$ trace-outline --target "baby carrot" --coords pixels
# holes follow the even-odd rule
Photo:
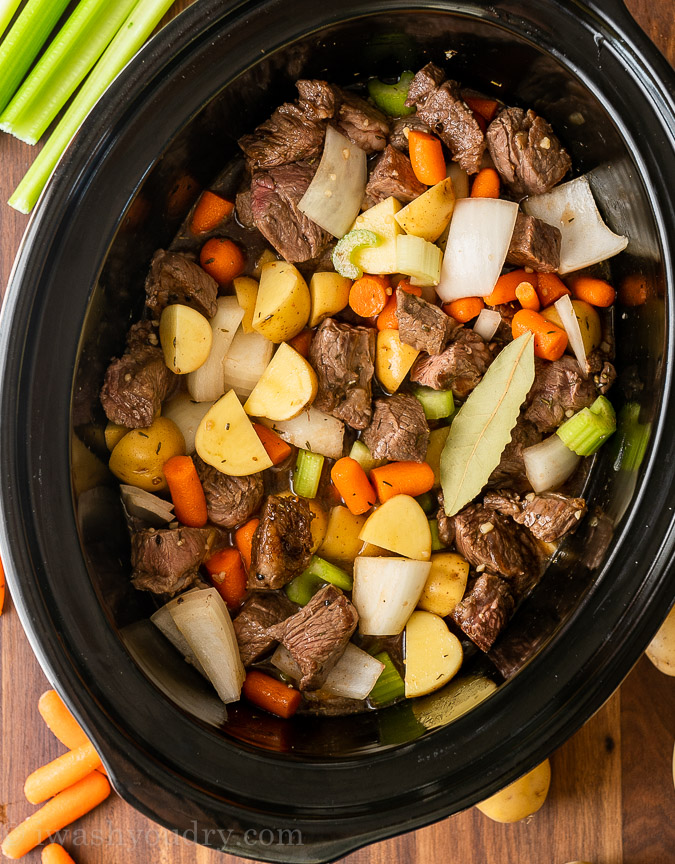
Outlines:
[[[352,284],[349,295],[349,305],[357,315],[366,318],[379,315],[385,307],[388,297],[391,292],[389,281],[386,277],[374,275],[364,275]]]
[[[208,519],[206,499],[200,479],[191,457],[178,455],[171,458],[164,463],[163,470],[173,502],[176,519],[184,525],[197,528],[205,525]]]
[[[304,357],[307,358],[309,354],[310,345],[314,335],[314,331],[310,329],[304,329],[296,336],[289,340],[289,344]]]
[[[220,286],[226,285],[243,272],[245,264],[244,256],[239,247],[232,240],[224,238],[212,238],[205,243],[200,252],[200,264],[205,271],[210,274]]]
[[[547,307],[554,304],[557,300],[566,295],[570,295],[570,291],[559,277],[554,273],[541,273],[537,274],[532,274],[537,276],[537,281],[535,285],[542,307]]]
[[[485,304],[481,297],[468,297],[459,299],[443,305],[443,311],[456,320],[462,323],[466,323],[479,315]]]
[[[496,170],[492,168],[484,168],[476,175],[471,188],[470,197],[475,198],[499,198],[500,190],[500,181],[499,176]]]
[[[43,692],[38,702],[38,709],[46,725],[59,741],[69,749],[73,750],[89,742],[87,736],[63,702],[61,698],[54,689]]]
[[[290,455],[292,451],[292,447],[282,439],[272,430],[258,423],[253,423],[256,433],[271,460],[273,465],[277,465],[285,461]]]
[[[419,130],[410,130],[408,135],[409,155],[414,174],[421,183],[432,186],[444,180],[446,176],[446,165],[441,142],[436,136]]]
[[[512,332],[514,339],[528,331],[534,335],[534,354],[542,359],[554,361],[560,358],[567,347],[568,337],[564,330],[552,324],[535,311],[521,308],[514,316],[512,322]]]
[[[287,719],[294,715],[302,701],[302,694],[297,690],[270,676],[256,670],[250,670],[247,675],[242,688],[242,693],[250,702],[274,715]]]
[[[109,781],[97,771],[93,771],[83,779],[59,793],[9,833],[2,842],[2,851],[5,856],[13,859],[21,857],[46,840],[49,836],[62,829],[90,811],[109,796],[111,789]]]
[[[516,298],[523,309],[529,309],[538,312],[541,307],[539,297],[536,290],[532,284],[527,281],[522,281],[516,288]]]
[[[252,548],[253,536],[260,522],[258,518],[253,518],[236,530],[235,535],[235,543],[241,555],[246,571],[250,570],[252,559]]]
[[[0,562],[0,616],[2,613],[4,605],[5,593],[5,576],[4,569],[1,559]]]
[[[485,305],[494,306],[512,302],[517,298],[515,292],[518,285],[524,281],[529,281],[536,289],[538,278],[538,274],[534,273],[528,273],[523,269],[519,269],[503,275],[498,278],[492,292],[484,298]]]
[[[383,503],[398,494],[405,494],[413,496],[421,495],[431,490],[434,484],[434,471],[427,462],[418,463],[409,461],[393,462],[383,466],[375,468],[370,471],[370,477],[376,489],[379,500]]]
[[[27,800],[31,803],[36,804],[41,803],[81,780],[101,765],[101,761],[92,744],[88,742],[73,750],[70,750],[61,756],[32,772],[25,781],[24,790]]]
[[[227,217],[234,211],[234,203],[206,189],[202,194],[197,204],[192,217],[191,224],[191,229],[192,233],[197,234],[205,233],[214,229]]]
[[[347,507],[353,515],[360,515],[368,511],[376,502],[376,494],[364,470],[357,461],[349,457],[343,457],[334,464],[331,470],[331,478],[335,486],[344,500]]]
[[[488,123],[493,120],[498,108],[498,103],[496,100],[472,96],[463,96],[464,100],[471,110],[484,118]]]
[[[401,290],[419,297],[423,294],[421,286],[412,286],[408,280],[401,280],[383,310],[377,318],[376,325],[378,330],[393,329],[399,330],[398,318],[396,313],[397,305],[396,291]]]
[[[608,307],[613,304],[616,296],[615,290],[609,283],[604,280],[587,276],[578,276],[571,279],[570,285],[572,294],[575,299],[582,300],[596,307]]]
[[[216,553],[204,563],[213,584],[230,609],[237,609],[241,604],[246,594],[247,588],[247,573],[244,568],[239,550],[234,548],[226,548]]]
[[[42,864],[75,864],[74,860],[62,846],[56,843],[50,843],[42,849],[41,858]]]

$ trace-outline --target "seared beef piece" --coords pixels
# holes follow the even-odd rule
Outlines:
[[[444,505],[444,499],[442,491],[439,490],[438,495],[439,508],[436,515],[439,537],[441,541],[446,547],[450,547],[454,544],[455,538],[454,518],[446,516]]]
[[[424,354],[419,356],[412,367],[410,378],[414,382],[437,390],[452,389],[454,396],[464,399],[476,386],[492,361],[493,356],[487,344],[474,330],[461,327],[457,330],[447,348],[440,354],[431,356]]]
[[[514,521],[528,528],[535,537],[544,542],[552,542],[559,539],[578,525],[586,510],[585,500],[581,498],[573,498],[557,493],[546,492],[538,495],[531,493],[522,498],[510,491],[502,489],[485,495],[483,500],[484,506],[511,517]]]
[[[520,304],[513,302],[498,305],[493,308],[500,313],[502,319],[492,339],[500,348],[513,341],[512,324],[513,317],[520,308]]]
[[[314,79],[302,79],[295,82],[299,95],[298,105],[304,115],[312,121],[318,121],[332,118],[339,106],[341,99],[338,89],[322,80]]]
[[[396,394],[375,400],[375,409],[372,421],[361,437],[375,459],[387,459],[391,461],[406,461],[421,462],[425,461],[429,440],[429,429],[421,404],[414,396],[406,394]]]
[[[508,622],[515,608],[515,602],[510,588],[507,582],[496,574],[484,573],[478,578],[459,604],[453,610],[451,617],[460,628],[483,652],[488,652]]]
[[[106,372],[100,398],[105,414],[111,422],[133,429],[146,428],[152,424],[163,400],[168,396],[177,380],[175,375],[166,366],[156,333],[149,320],[133,325],[127,338],[127,351],[121,358],[112,361]]]
[[[376,204],[391,196],[395,197],[401,202],[409,202],[425,192],[427,187],[419,182],[415,176],[410,161],[406,155],[393,147],[389,144],[384,151],[378,158],[370,174],[366,188],[366,194],[369,200]]]
[[[523,455],[523,450],[538,443],[542,440],[542,435],[532,423],[528,421],[521,415],[511,433],[511,439],[504,449],[499,463],[490,476],[488,483],[492,486],[507,486],[518,491],[525,491],[531,488],[526,476]]]
[[[430,63],[417,73],[411,84],[406,105],[417,105],[417,117],[426,123],[433,132],[438,135],[450,150],[454,160],[458,162],[461,168],[471,175],[479,170],[485,146],[485,137],[481,128],[472,111],[462,99],[458,83],[450,80],[443,81],[444,73],[437,67]]]
[[[246,188],[236,194],[235,205],[236,218],[243,227],[249,229],[255,229],[255,225],[252,208],[252,195],[250,185]]]
[[[338,90],[342,101],[336,116],[338,129],[344,134],[355,144],[368,154],[381,151],[386,147],[389,130],[389,124],[385,115],[378,109],[350,91]]]
[[[284,103],[273,113],[271,117],[255,129],[253,133],[244,136],[239,139],[239,145],[246,155],[252,169],[267,169],[318,156],[322,152],[325,134],[325,124],[310,119],[302,108],[292,103]]]
[[[312,516],[305,499],[271,495],[266,498],[260,517],[260,523],[253,536],[252,551],[252,565],[248,580],[248,587],[252,589],[277,589],[282,587],[303,571],[309,564],[311,557],[312,536],[310,527]]]
[[[145,282],[146,305],[153,317],[158,320],[165,306],[176,304],[187,305],[207,317],[213,317],[217,309],[218,284],[210,275],[192,260],[183,254],[158,250],[153,257],[148,275]]]
[[[535,380],[529,394],[525,417],[537,426],[540,431],[545,434],[553,431],[566,419],[580,409],[591,405],[597,396],[595,385],[592,379],[583,377],[577,360],[569,355],[564,355],[558,360],[551,362],[536,360]]]
[[[299,684],[299,690],[316,690],[320,688],[329,673],[341,657],[358,623],[358,614],[355,607],[339,589],[329,583],[318,591],[305,607],[279,624],[270,627],[267,632],[269,636],[279,641],[286,647],[300,667],[302,674]]]
[[[310,345],[309,360],[316,371],[318,379],[318,392],[313,404],[317,408],[336,417],[355,429],[364,429],[369,424],[372,414],[371,380],[373,376],[376,344],[375,332],[372,328],[358,327],[340,323],[329,317],[321,323]]]
[[[436,306],[403,290],[397,290],[397,315],[399,326],[399,335],[401,342],[432,355],[441,354],[452,334],[458,327],[457,322]]]
[[[307,261],[321,254],[332,237],[296,207],[310,183],[316,168],[302,163],[294,163],[254,174],[251,191],[251,208],[255,225],[272,246],[288,261],[294,263]]]
[[[571,166],[571,159],[548,123],[531,110],[526,112],[519,108],[513,107],[502,110],[490,124],[487,131],[488,148],[496,169],[515,195],[520,196],[542,194],[548,191],[563,178]]]
[[[523,267],[529,267],[538,272],[552,272],[557,271],[560,263],[561,233],[557,227],[550,225],[539,219],[519,212],[517,216],[514,229],[506,259],[507,263]]]
[[[403,117],[394,119],[391,125],[391,130],[389,138],[389,144],[407,155],[409,151],[408,138],[408,131],[415,130],[429,133],[430,130],[426,123],[414,114]]]
[[[192,585],[198,577],[198,567],[209,556],[219,536],[217,529],[181,527],[171,529],[144,529],[133,534],[131,543],[132,583],[136,589],[149,591],[159,594],[174,594]]]
[[[281,622],[296,612],[297,608],[287,597],[283,591],[277,592],[265,591],[267,592],[253,592],[245,601],[233,623],[242,662],[244,666],[248,666],[260,659],[276,645],[277,640],[267,634],[268,628]]]
[[[239,477],[224,474],[205,462],[196,453],[193,458],[206,498],[208,518],[213,523],[225,528],[232,528],[247,520],[258,509],[263,497],[263,477],[262,473]]]
[[[456,548],[472,565],[500,575],[509,581],[515,598],[520,599],[536,581],[540,573],[541,562],[536,544],[530,532],[492,509],[474,503],[467,506],[454,516]]]

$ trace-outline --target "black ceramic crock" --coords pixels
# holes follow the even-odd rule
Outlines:
[[[367,843],[426,824],[476,803],[540,761],[579,727],[615,689],[642,652],[673,601],[673,480],[675,473],[673,365],[674,112],[671,69],[636,27],[619,0],[479,3],[339,0],[264,0],[260,3],[200,0],[147,45],[96,107],[66,153],[28,229],[12,277],[1,321],[0,449],[3,551],[13,598],[40,663],[98,746],[118,793],[143,813],[192,839],[239,855],[272,861],[311,862],[337,858]],[[601,452],[586,492],[593,514],[561,552],[500,643],[499,664],[508,679],[486,702],[450,724],[425,732],[409,711],[391,708],[377,715],[285,723],[236,707],[225,724],[217,701],[146,623],[142,596],[128,590],[128,552],[114,489],[105,474],[96,397],[104,366],[123,343],[124,331],[139,308],[143,275],[153,249],[169,241],[189,200],[236,151],[236,137],[262,120],[279,101],[293,96],[293,79],[314,75],[345,84],[366,76],[417,68],[431,58],[464,83],[545,114],[571,151],[578,171],[590,171],[609,224],[630,236],[629,250],[615,263],[614,278],[640,271],[655,290],[647,305],[617,313],[617,401],[636,400],[653,434],[640,473],[621,471],[609,446]]]

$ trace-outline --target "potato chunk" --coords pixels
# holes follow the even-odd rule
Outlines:
[[[247,414],[257,417],[265,417],[274,421],[288,420],[298,415],[316,396],[318,385],[316,373],[307,360],[287,343],[282,343],[251,393],[244,407]]]
[[[455,196],[451,178],[447,177],[439,183],[433,186],[398,212],[394,217],[400,226],[408,233],[433,243],[438,239],[450,222],[455,202]]]
[[[290,340],[304,328],[309,319],[311,306],[309,289],[303,277],[295,266],[285,261],[274,261],[263,265],[258,290],[252,324],[253,329],[275,344]]]
[[[159,337],[167,367],[177,374],[186,374],[199,368],[208,359],[212,344],[212,330],[208,319],[192,308],[181,304],[173,304],[165,308],[161,315],[159,327]]]
[[[463,656],[461,643],[449,630],[442,618],[432,613],[424,611],[415,611],[410,617],[405,629],[406,654],[405,659],[405,696],[409,698],[425,695],[438,689],[451,680],[461,667]]]
[[[233,286],[235,290],[238,304],[245,311],[241,322],[241,326],[244,333],[249,333],[253,332],[253,317],[255,309],[258,290],[258,281],[249,276],[240,276],[233,279]]]
[[[378,332],[375,365],[375,374],[378,380],[387,391],[391,393],[396,392],[408,373],[418,355],[419,351],[411,346],[401,342],[398,330],[385,329]]]
[[[352,283],[350,279],[334,272],[317,272],[312,276],[309,287],[311,300],[311,314],[308,326],[314,327],[321,323],[325,318],[335,315],[347,306],[349,298],[349,294]]]
[[[242,406],[235,392],[231,390],[217,401],[205,415],[198,426],[195,438],[195,448],[201,459],[223,473],[232,476],[244,476],[260,472],[267,468],[272,467],[272,463]]]
[[[374,510],[365,523],[359,535],[361,540],[383,548],[402,556],[421,561],[429,561],[431,553],[431,534],[428,521],[420,505],[413,497],[406,495],[396,495]]]
[[[400,202],[394,197],[390,197],[363,212],[357,217],[351,230],[359,229],[370,230],[379,236],[382,242],[376,247],[365,247],[354,254],[353,259],[354,263],[366,273],[377,274],[390,274],[398,272],[397,263],[396,240],[403,232],[395,217],[401,208]]]
[[[109,465],[111,472],[124,483],[152,492],[162,491],[168,487],[162,469],[165,462],[173,456],[185,454],[185,443],[183,435],[177,425],[168,418],[158,417],[149,428],[131,430],[119,440],[112,450]]]
[[[469,564],[460,554],[442,552],[433,554],[431,558],[431,569],[418,604],[420,609],[445,617],[451,614],[457,604],[461,601],[465,591],[469,572]]]

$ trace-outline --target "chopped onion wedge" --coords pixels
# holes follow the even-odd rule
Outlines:
[[[176,625],[171,615],[170,609],[176,606],[178,598],[175,598],[155,612],[150,619],[152,622],[174,646],[187,662],[194,666],[204,677],[208,677],[205,672],[184,636]],[[201,589],[195,588],[187,592],[183,595],[192,593]]]
[[[172,521],[176,518],[173,512],[173,504],[148,491],[130,485],[120,484],[120,492],[124,505],[129,515],[143,520],[155,527],[160,527]]]
[[[187,375],[187,386],[191,396],[196,402],[215,401],[225,393],[223,364],[244,315],[244,310],[239,304],[235,296],[225,296],[217,298],[217,310],[210,322],[212,333],[212,346],[206,361],[197,369]]]
[[[333,127],[327,126],[324,149],[317,171],[297,207],[310,219],[339,239],[348,232],[359,212],[364,195],[367,180],[366,153]]]
[[[441,269],[442,253],[438,246],[420,237],[410,234],[406,235],[399,235],[396,239],[396,255],[398,272],[413,277],[415,285],[435,286],[439,283]]]
[[[569,344],[573,351],[579,364],[582,374],[585,378],[588,373],[588,364],[586,352],[578,320],[569,295],[564,295],[556,301],[554,305],[560,317],[561,322],[568,336]]]
[[[501,314],[497,310],[487,309],[482,309],[477,319],[473,329],[479,335],[487,342],[491,340],[500,325],[502,318]]]
[[[168,606],[171,617],[224,703],[234,702],[239,699],[245,675],[238,648],[235,632],[227,607],[215,588],[184,593]]]
[[[359,631],[367,635],[394,636],[402,632],[420,597],[431,567],[431,562],[427,562],[403,558],[387,557],[357,557],[354,563],[354,573],[353,602],[359,614]]]
[[[320,689],[324,692],[332,695],[355,699],[365,699],[370,693],[384,668],[384,664],[353,644],[349,642],[343,655],[331,671]],[[290,653],[284,646],[280,644],[271,658],[271,663],[283,673],[296,680],[301,677],[301,669]]]
[[[557,488],[569,478],[576,468],[581,457],[568,448],[555,433],[548,438],[537,444],[524,449],[523,454],[527,477],[535,492],[539,493]]]
[[[178,426],[184,438],[187,455],[191,455],[195,449],[195,435],[201,421],[214,403],[210,401],[206,402],[195,401],[187,392],[181,392],[162,407],[162,416],[171,420]]]
[[[614,233],[605,224],[598,210],[587,177],[583,176],[556,187],[548,193],[527,198],[523,203],[523,208],[526,213],[560,229],[562,236],[559,273],[564,274],[578,270],[609,258],[624,250],[628,243],[628,238]]]
[[[470,296],[486,296],[491,293],[501,272],[511,240],[519,206],[514,202],[499,199],[477,198],[464,198],[456,201],[448,236],[442,267],[440,281],[436,289],[438,295],[444,303]]]
[[[302,449],[334,459],[339,459],[343,454],[344,433],[345,429],[343,422],[313,407],[309,407],[296,417],[285,421],[271,421],[261,417],[259,422],[272,429],[286,442]]]
[[[455,195],[455,199],[465,198],[469,197],[470,186],[469,175],[455,162],[449,162],[447,166],[447,176],[452,179],[453,190]]]
[[[255,331],[247,334],[240,327],[234,338],[223,363],[224,383],[225,393],[232,389],[242,399],[248,398],[270,361],[275,347],[274,343]]]

